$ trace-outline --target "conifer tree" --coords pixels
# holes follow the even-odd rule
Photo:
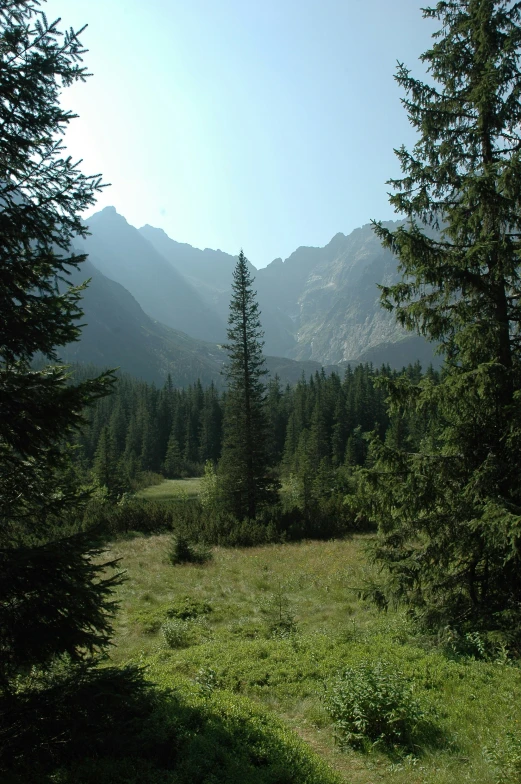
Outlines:
[[[411,153],[403,147],[397,151],[404,177],[391,182],[395,192],[390,201],[408,220],[394,233],[378,224],[375,229],[385,245],[398,254],[403,281],[382,291],[383,304],[394,309],[401,324],[439,342],[446,363],[439,385],[432,378],[400,380],[388,385],[394,408],[412,408],[428,419],[436,415],[436,426],[415,451],[393,448],[393,444],[373,443],[374,471],[367,476],[376,488],[367,492],[368,507],[381,528],[376,558],[389,568],[395,593],[407,600],[428,623],[448,623],[487,630],[506,628],[519,636],[521,631],[521,492],[518,473],[521,462],[521,427],[519,401],[521,396],[520,330],[521,314],[521,100],[521,3],[504,0],[450,0],[424,10],[424,16],[442,24],[432,46],[422,57],[433,81],[425,83],[415,79],[404,65],[399,66],[396,79],[406,92],[404,107],[420,138]]]
[[[199,461],[204,464],[208,459],[215,465],[220,456],[222,435],[222,411],[218,394],[212,381],[210,387],[204,392],[204,404],[201,413],[199,431]]]
[[[227,349],[229,357],[226,373],[228,388],[225,408],[223,449],[218,471],[222,496],[227,507],[238,519],[254,518],[262,506],[276,499],[276,485],[269,471],[267,420],[265,406],[266,391],[263,379],[267,372],[264,366],[262,333],[258,306],[252,286],[253,280],[248,268],[248,261],[241,249],[233,275],[232,294],[230,308]]]
[[[166,476],[171,479],[180,478],[183,467],[183,461],[181,452],[177,441],[174,434],[172,433],[169,439],[164,464],[164,471]]]
[[[74,385],[57,361],[56,348],[78,339],[81,289],[67,284],[68,274],[84,259],[71,250],[73,237],[87,233],[80,214],[94,203],[96,192],[101,186],[99,177],[86,177],[64,152],[61,136],[74,115],[62,108],[58,99],[62,88],[87,76],[82,60],[83,49],[76,32],[60,33],[57,22],[50,24],[32,0],[13,0],[0,6],[0,273],[0,578],[0,691],[9,689],[13,677],[34,665],[45,666],[59,653],[79,658],[106,644],[111,629],[104,610],[110,608],[111,578],[100,577],[101,567],[92,562],[89,544],[83,535],[63,539],[63,521],[77,518],[80,493],[70,480],[68,442],[82,420],[82,408],[106,392],[111,378],[106,375]],[[36,353],[56,364],[35,371],[30,363]]]
[[[95,454],[93,467],[92,471],[94,478],[100,486],[107,488],[109,496],[115,499],[125,491],[126,487],[119,464],[116,443],[113,435],[109,426],[105,426],[102,430]]]

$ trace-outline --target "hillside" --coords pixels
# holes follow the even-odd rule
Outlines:
[[[90,277],[90,283],[83,295],[82,304],[84,315],[82,320],[83,328],[80,341],[69,345],[60,351],[61,357],[68,362],[90,363],[100,367],[119,367],[125,372],[147,381],[162,385],[169,373],[175,386],[186,386],[199,378],[204,385],[221,379],[220,373],[225,356],[223,351],[215,344],[205,343],[153,320],[146,314],[132,295],[121,285],[103,275],[89,258],[71,278],[76,284]]]
[[[63,348],[59,354],[65,362],[78,362],[103,367],[118,367],[136,378],[162,385],[169,373],[175,387],[184,387],[200,380],[204,387],[213,381],[218,388],[224,385],[222,370],[228,356],[220,344],[199,340],[152,319],[146,314],[132,295],[121,285],[103,275],[94,265],[97,257],[90,257],[71,277],[72,282],[80,283],[90,277],[90,282],[83,295],[82,304],[84,313],[81,339]],[[301,362],[287,358],[267,356],[266,365],[270,376],[278,375],[283,383],[296,383],[304,372],[307,376],[321,370],[322,364],[313,361]],[[325,369],[343,373],[343,368],[332,366]]]

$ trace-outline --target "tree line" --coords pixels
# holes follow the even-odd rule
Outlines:
[[[218,464],[222,452],[224,414],[228,399],[226,391],[218,391],[212,383],[206,389],[198,382],[183,389],[174,388],[169,378],[162,388],[121,374],[111,394],[96,401],[88,411],[88,424],[75,435],[75,462],[84,480],[91,476],[115,497],[131,488],[142,473],[156,473],[170,479],[202,475],[206,461]],[[267,423],[266,434],[268,461],[282,475],[316,473],[321,466],[333,469],[364,466],[368,451],[367,434],[374,431],[393,444],[418,443],[425,431],[426,421],[410,412],[406,417],[390,417],[386,400],[387,393],[377,380],[404,378],[419,382],[423,375],[421,366],[417,363],[398,372],[387,365],[375,369],[370,363],[347,367],[343,379],[336,373],[317,372],[308,378],[303,377],[294,385],[282,385],[277,376],[267,381],[264,405]],[[91,370],[79,366],[74,369],[74,378],[93,375]],[[425,375],[436,383],[439,379],[439,373],[429,368]]]

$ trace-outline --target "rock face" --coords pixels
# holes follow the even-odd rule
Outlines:
[[[397,325],[393,316],[380,307],[378,284],[387,284],[397,279],[396,259],[382,247],[369,224],[347,235],[337,234],[325,248],[299,248],[282,264],[277,260],[258,273],[259,301],[278,292],[279,308],[289,314],[294,326],[295,345],[287,353],[296,359],[309,359],[332,363],[356,359],[369,349],[384,343],[394,343],[404,339],[407,334]]]
[[[368,223],[347,236],[339,232],[324,248],[300,247],[285,260],[276,259],[263,269],[253,270],[264,332],[266,354],[327,365],[359,361],[388,362],[395,368],[420,359],[424,365],[435,360],[431,344],[398,326],[393,315],[380,307],[378,284],[391,284],[399,279],[396,258],[382,246]],[[107,208],[89,220],[91,234],[84,246],[97,267],[108,277],[125,286],[149,316],[195,338],[217,342],[225,340],[232,274],[237,258],[218,250],[200,250],[173,240],[162,230],[146,225],[138,231],[112,208]]]

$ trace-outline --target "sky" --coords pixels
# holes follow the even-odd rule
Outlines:
[[[162,228],[177,241],[237,254],[240,247],[258,269],[278,257],[287,258],[299,245],[324,246],[338,231],[346,234],[374,219],[388,220],[396,217],[388,201],[386,180],[401,174],[393,148],[413,145],[416,138],[399,99],[404,96],[393,78],[398,60],[405,63],[418,78],[425,73],[418,56],[430,46],[436,23],[422,19],[419,0],[48,0],[43,5],[49,21],[61,16],[63,27],[88,27],[80,38],[88,51],[83,60],[94,76],[63,91],[62,105],[80,115],[69,127],[65,139],[69,152],[87,174],[101,173],[110,186],[100,195],[95,211],[111,204],[137,228],[147,223]]]

